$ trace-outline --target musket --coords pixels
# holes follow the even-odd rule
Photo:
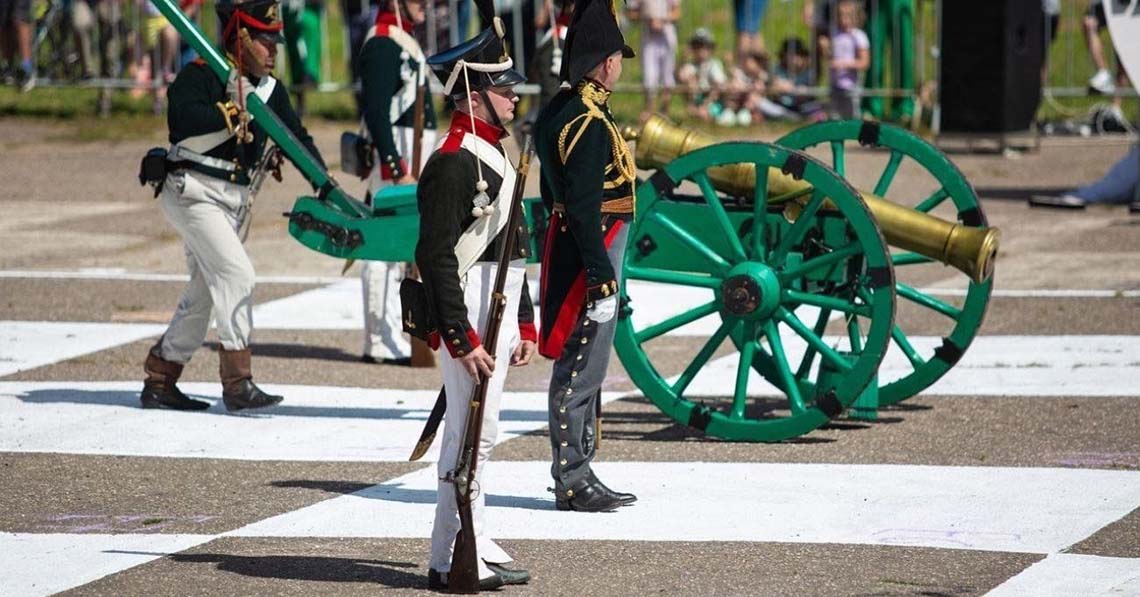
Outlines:
[[[248,192],[243,214],[239,226],[239,237],[244,243],[252,225],[252,212],[255,199],[266,177],[271,173],[277,181],[281,181],[280,167],[281,151],[271,140],[266,146],[261,157],[253,171],[248,188]]]
[[[469,403],[463,441],[455,470],[447,476],[455,487],[457,507],[461,526],[455,540],[451,568],[448,574],[448,591],[458,593],[479,593],[478,561],[475,532],[473,526],[472,503],[476,496],[475,482],[487,391],[490,379],[480,375]],[[483,345],[490,355],[496,354],[500,329],[507,301],[504,291],[508,271],[518,236],[516,230],[522,217],[521,197],[524,191],[529,164],[534,150],[532,138],[527,135],[516,172],[516,178],[509,208],[510,212],[501,243],[495,282],[491,297],[489,317],[483,339]],[[506,362],[498,366],[510,366]]]
[[[420,175],[422,155],[422,139],[425,122],[425,97],[426,81],[423,81],[420,73],[422,69],[422,64],[417,70],[417,84],[413,118],[413,139],[411,172],[413,177],[418,180]]]

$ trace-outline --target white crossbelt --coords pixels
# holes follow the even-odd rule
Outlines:
[[[235,171],[236,166],[233,162],[222,159],[204,155],[186,148],[180,145],[174,145],[168,155],[168,159],[175,161],[189,161],[212,168],[231,172]]]

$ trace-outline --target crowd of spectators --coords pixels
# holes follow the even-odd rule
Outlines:
[[[707,27],[682,30],[682,0],[628,0],[624,4],[628,25],[640,29],[640,62],[644,100],[641,119],[678,107],[688,116],[724,126],[745,126],[766,120],[815,121],[829,117],[856,118],[864,114],[906,122],[916,110],[911,95],[892,97],[874,91],[883,85],[883,66],[872,57],[888,54],[901,63],[891,67],[891,85],[913,88],[909,33],[903,32],[912,17],[913,0],[804,0],[802,17],[809,33],[808,38],[789,37],[770,47],[760,33],[769,0],[733,0],[734,40],[717,40]],[[157,105],[177,69],[196,56],[149,0],[46,0],[49,7],[61,6],[67,38],[73,38],[82,78],[133,78],[135,96],[154,93]],[[43,0],[0,0],[0,44],[4,81],[27,90],[36,84],[35,61]],[[296,90],[313,89],[320,81],[320,38],[325,9],[322,0],[283,0],[291,87]],[[1111,96],[1110,116],[1123,122],[1120,88],[1130,85],[1121,67],[1107,59],[1102,40],[1105,23],[1103,0],[1088,0],[1079,24],[1095,72],[1087,83],[1090,92]],[[574,0],[495,0],[496,10],[508,29],[508,39],[522,41],[516,51],[527,65],[539,51],[536,42],[549,28],[552,16]],[[430,0],[434,15],[432,31],[422,32],[439,50],[464,37],[472,26],[471,0]],[[338,0],[346,31],[349,71],[356,84],[356,55],[376,17],[376,0]],[[1042,0],[1046,21],[1046,54],[1061,22],[1060,0]],[[184,12],[196,19],[202,0],[179,0]],[[901,50],[882,51],[883,43],[900,45]],[[820,88],[827,90],[825,99],[816,94]],[[1041,75],[1047,85],[1047,65]]]

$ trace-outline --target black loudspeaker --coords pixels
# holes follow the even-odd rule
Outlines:
[[[941,103],[941,131],[954,133],[995,133],[1023,131],[1029,129],[1041,97],[1041,76],[1044,42],[1044,16],[1041,0],[952,0],[942,4],[942,35],[940,97]]]

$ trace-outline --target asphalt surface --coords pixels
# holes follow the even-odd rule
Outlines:
[[[402,537],[265,537],[225,536],[248,525],[388,483],[433,464],[347,460],[307,461],[268,458],[155,456],[142,453],[116,454],[0,450],[0,533],[23,536],[202,535],[208,539],[181,551],[154,551],[149,561],[118,567],[57,589],[74,595],[390,594],[426,591],[428,540]],[[0,177],[7,181],[0,193],[0,273],[0,322],[166,323],[179,297],[181,281],[128,279],[124,273],[184,274],[184,258],[178,238],[133,176],[142,152],[162,139],[72,144],[64,125],[0,119]],[[606,405],[599,463],[757,463],[859,465],[1111,471],[1140,476],[1140,394],[1133,390],[1114,395],[926,394],[880,411],[879,421],[841,420],[795,440],[770,445],[721,441],[674,422],[642,396],[614,354],[605,388],[621,397]],[[588,540],[566,537],[499,541],[534,578],[529,585],[500,591],[520,595],[980,595],[1015,577],[1050,554],[1004,550],[780,540]],[[952,155],[982,197],[987,217],[1004,233],[994,288],[979,337],[1140,336],[1140,220],[1120,207],[1071,212],[1030,210],[1022,200],[1030,193],[1097,178],[1128,148],[1124,141],[1045,144],[1040,152],[1012,158],[995,155]],[[359,329],[256,329],[253,345],[255,379],[259,382],[381,390],[433,390],[439,387],[439,372],[361,363]],[[259,276],[337,278],[343,263],[309,251],[288,237],[281,214],[307,187],[293,171],[283,184],[268,184],[258,201],[248,249]],[[141,364],[153,336],[42,364],[0,377],[0,382],[141,383]],[[1130,509],[1090,530],[1058,553],[1129,559],[1140,579],[1140,499],[1138,494]],[[667,336],[646,344],[646,352],[664,378],[682,372],[706,339],[692,336]],[[966,277],[939,264],[899,269],[899,280],[913,286],[942,288],[949,304],[960,304]],[[548,431],[540,425],[496,447],[493,462],[545,462],[549,457]],[[900,298],[894,321],[910,336],[941,336],[950,332],[951,322]],[[217,342],[212,333],[183,373],[187,382],[217,382]],[[542,360],[511,372],[508,392],[545,392],[551,364]],[[325,286],[321,282],[259,282],[254,301],[260,306]],[[882,152],[851,150],[847,167],[872,186],[885,157]],[[892,188],[915,203],[929,194],[932,183],[906,165]],[[715,503],[689,502],[682,481],[675,499],[690,518],[721,524]],[[61,405],[47,391],[42,406],[100,409],[104,413],[138,414],[131,400]],[[317,122],[312,128],[326,157],[335,155],[340,128]],[[1140,355],[1116,370],[1140,388]],[[265,416],[282,420],[281,434],[302,419],[286,410]],[[216,410],[185,414],[188,427],[221,414]],[[623,512],[589,516],[601,526],[620,523]],[[343,419],[345,426],[376,417],[362,410]],[[38,594],[35,588],[6,591],[0,575],[0,594]],[[993,370],[970,370],[982,386]],[[93,279],[78,279],[48,272],[83,272]],[[35,400],[1,397],[31,408]],[[5,346],[0,355],[19,355],[19,347]],[[359,192],[359,181],[342,180],[350,191]],[[622,490],[621,477],[606,482]],[[723,345],[716,357],[734,354]],[[747,491],[765,492],[762,482]]]

